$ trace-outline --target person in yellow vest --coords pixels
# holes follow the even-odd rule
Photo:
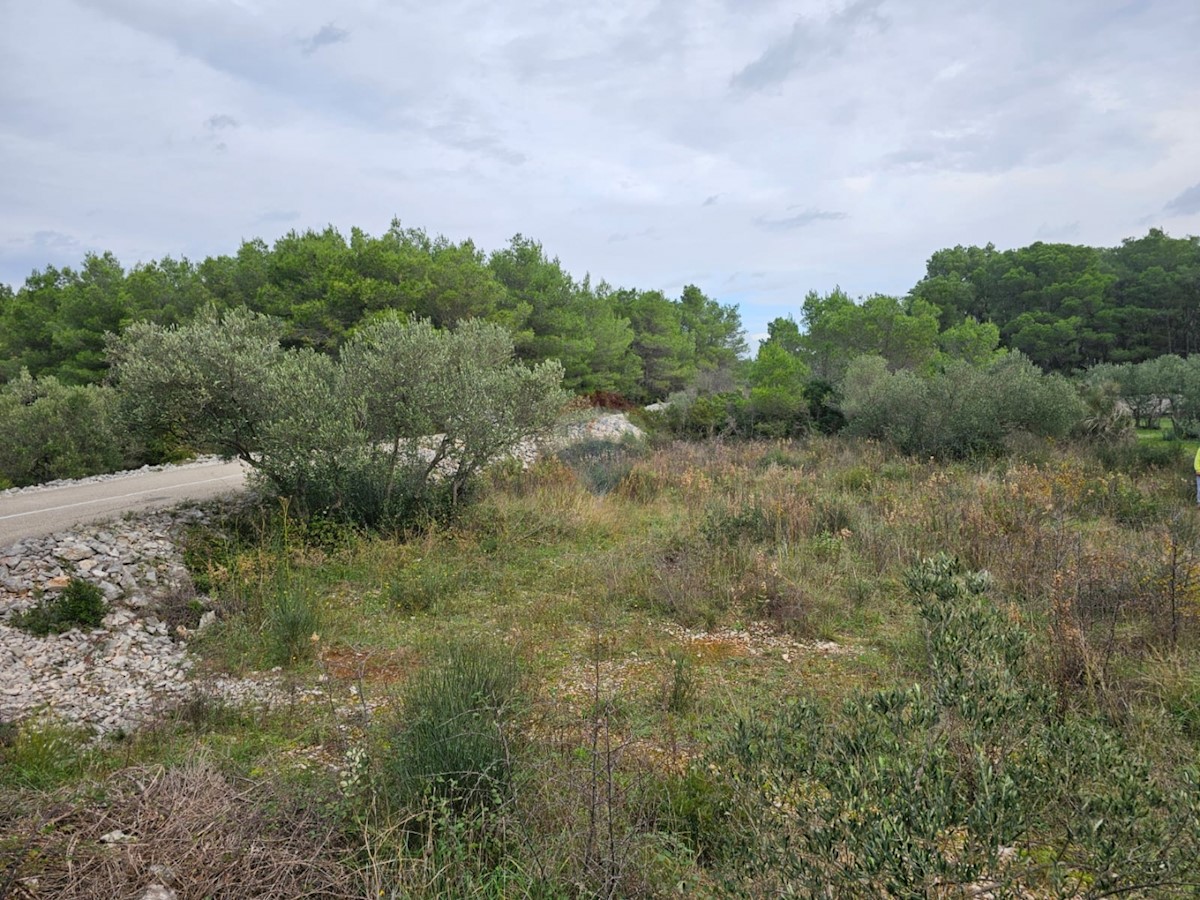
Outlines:
[[[1198,449],[1194,462],[1194,470],[1196,475],[1197,487],[1197,505],[1200,506],[1200,449]]]

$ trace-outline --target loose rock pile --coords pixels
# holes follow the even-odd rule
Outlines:
[[[24,541],[0,550],[0,721],[14,721],[38,714],[103,733],[129,731],[147,723],[197,689],[188,677],[192,665],[183,635],[170,633],[159,615],[159,602],[170,593],[191,591],[191,582],[173,538],[185,526],[207,522],[207,514],[197,508],[154,513],[139,519],[89,527]],[[38,638],[12,625],[12,616],[61,591],[74,576],[98,585],[110,606],[100,628]],[[206,683],[203,689],[231,700],[258,700],[277,691],[274,683],[228,679]]]

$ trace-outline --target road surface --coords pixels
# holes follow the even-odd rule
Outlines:
[[[0,496],[0,549],[25,538],[42,536],[81,524],[116,517],[128,513],[167,507],[189,500],[202,500],[239,489],[244,485],[246,467],[240,462],[215,461],[153,471],[137,471],[104,481],[78,483]]]

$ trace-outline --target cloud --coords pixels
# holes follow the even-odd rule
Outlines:
[[[717,205],[720,196],[719,194],[715,194],[707,197],[701,205],[705,207],[709,207]]]
[[[281,210],[269,210],[259,215],[254,221],[255,224],[267,225],[274,224],[286,224],[294,222],[300,218],[300,212],[292,209],[285,209]]]
[[[1036,230],[1034,237],[1038,240],[1057,242],[1065,242],[1077,238],[1081,231],[1081,223],[1077,220],[1072,222],[1056,225],[1051,225],[1044,222]]]
[[[526,155],[507,146],[495,136],[487,135],[465,135],[455,128],[442,126],[431,129],[430,134],[443,143],[469,153],[482,155],[511,166],[520,166],[526,162]]]
[[[205,126],[210,130],[216,130],[240,127],[240,123],[232,116],[225,114],[215,114],[205,121]]]
[[[351,35],[349,31],[336,26],[332,23],[327,23],[315,33],[301,42],[302,54],[310,56],[322,48],[347,41]]]
[[[144,51],[152,42],[165,42],[188,60],[194,60],[208,68],[236,79],[274,117],[280,114],[279,98],[319,115],[336,118],[379,131],[411,125],[406,90],[366,76],[331,55],[328,65],[306,60],[318,49],[348,39],[349,32],[330,24],[297,42],[298,29],[285,19],[258,15],[247,4],[187,3],[159,3],[152,0],[72,0],[89,12],[152,39],[135,42]],[[174,78],[198,76],[190,66],[171,66],[167,73]],[[262,88],[276,95],[275,102],[259,94]],[[299,44],[304,58],[294,51]]]
[[[771,219],[764,216],[757,217],[754,221],[756,225],[765,230],[774,231],[786,231],[804,227],[819,221],[832,221],[845,219],[849,216],[845,212],[837,211],[829,211],[810,208],[794,215],[776,219]]]
[[[1200,182],[1183,191],[1165,205],[1164,210],[1177,215],[1192,215],[1200,212]]]
[[[43,270],[48,266],[77,268],[85,252],[92,248],[85,245],[72,235],[55,230],[43,229],[32,232],[28,237],[9,238],[0,244],[0,280],[17,284],[35,270]]]
[[[731,88],[742,91],[755,91],[781,84],[794,72],[824,58],[841,55],[857,35],[866,32],[883,30],[889,22],[878,12],[883,0],[857,0],[823,22],[801,17],[797,19],[788,35],[770,46],[755,60],[733,75],[730,81]]]

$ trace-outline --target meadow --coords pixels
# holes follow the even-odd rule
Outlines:
[[[187,896],[454,897],[864,896],[1123,897],[1195,896],[1200,880],[1200,529],[1189,460],[1179,448],[1013,440],[1007,454],[955,462],[911,458],[870,441],[816,436],[794,441],[583,444],[533,465],[493,468],[459,512],[398,535],[370,535],[269,504],[229,511],[220,525],[182,538],[195,585],[215,600],[219,622],[194,643],[205,679],[266,672],[282,696],[267,707],[229,705],[198,694],[155,727],[101,744],[56,728],[10,728],[0,752],[0,892],[18,897],[130,897],[156,879]]]

